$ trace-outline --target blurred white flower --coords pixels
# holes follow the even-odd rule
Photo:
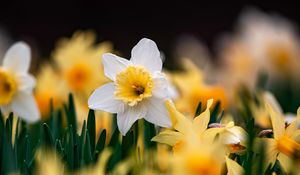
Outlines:
[[[255,61],[257,66],[261,66],[261,69],[267,72],[270,77],[275,78],[284,78],[286,74],[289,76],[294,75],[298,75],[300,54],[299,50],[300,46],[300,43],[293,24],[284,18],[277,15],[271,15],[265,14],[256,10],[252,9],[247,11],[242,15],[240,19],[239,32],[239,37]]]
[[[162,60],[160,56],[160,53],[155,43],[149,39],[144,38],[139,41],[139,43],[132,49],[130,61],[109,53],[103,55],[103,62],[105,75],[113,81],[104,85],[93,92],[88,101],[89,108],[113,113],[117,113],[117,124],[120,131],[124,136],[136,120],[143,118],[148,121],[162,127],[171,127],[171,122],[167,110],[164,104],[164,99],[170,99],[169,84],[164,74],[161,73],[162,67]]]
[[[6,53],[3,60],[2,66],[0,66],[0,105],[1,111],[6,112],[13,112],[17,115],[22,119],[28,122],[35,122],[40,119],[40,115],[36,103],[32,94],[32,91],[35,85],[35,78],[28,73],[31,57],[30,48],[26,43],[22,42],[18,42],[10,47]]]

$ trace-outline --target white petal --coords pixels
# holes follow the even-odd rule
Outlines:
[[[24,93],[20,93],[16,94],[11,104],[12,113],[13,111],[17,116],[26,121],[30,123],[33,123],[39,120],[40,118],[40,114],[36,103],[34,98],[32,94]]]
[[[114,81],[117,74],[123,70],[129,65],[129,61],[125,59],[115,55],[114,54],[106,53],[107,54],[103,54],[102,58],[103,58],[102,60],[104,68],[104,72],[107,77]]]
[[[120,131],[122,135],[126,135],[126,134],[131,127],[134,122],[139,119],[145,116],[146,112],[146,108],[145,110],[144,106],[136,107],[132,107],[126,106],[123,112],[117,114],[117,124]]]
[[[135,65],[139,65],[144,67],[150,71],[150,72],[161,71],[162,69],[162,60],[160,56],[160,53],[155,42],[149,39],[145,38],[142,38],[138,43],[132,50],[131,54],[131,58],[130,61]]]
[[[6,53],[4,57],[3,64],[1,65],[7,69],[12,70],[16,72],[21,72],[25,73],[28,72],[29,66],[30,66],[31,54],[29,46],[26,43],[22,42],[17,42],[17,43],[10,47]]]
[[[115,99],[114,96],[115,87],[113,83],[108,83],[95,90],[89,98],[88,103],[89,108],[91,109],[98,110],[102,110],[107,112],[116,113],[120,111],[121,109],[122,102],[118,100]]]
[[[19,91],[21,91],[25,92],[29,94],[33,92],[32,91],[36,84],[35,78],[31,75],[27,74],[17,74],[17,78]]]
[[[163,74],[159,72],[155,72],[153,76],[154,86],[153,90],[152,92],[155,97],[162,98],[166,98],[171,94],[168,92],[169,88],[169,84],[167,80],[164,75],[165,74]]]
[[[156,125],[163,127],[171,128],[172,125],[171,120],[163,99],[155,98],[157,97],[153,97],[148,101],[147,106],[147,113],[145,117],[145,120]]]

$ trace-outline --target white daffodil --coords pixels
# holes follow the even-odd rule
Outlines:
[[[13,112],[17,115],[22,119],[28,122],[33,122],[38,121],[40,117],[38,109],[36,103],[32,94],[32,91],[35,85],[35,81],[34,77],[29,74],[28,71],[30,65],[30,61],[31,57],[30,49],[26,43],[22,42],[18,42],[9,48],[4,57],[3,62],[1,67],[0,65],[0,107],[2,112],[6,113]]]
[[[162,62],[159,51],[154,41],[144,38],[139,41],[139,42],[132,50],[130,60],[125,59],[109,53],[103,54],[103,62],[105,75],[113,81],[104,85],[93,92],[88,101],[89,108],[113,113],[117,113],[117,124],[120,131],[124,136],[135,121],[142,118],[156,125],[164,127],[171,127],[171,122],[167,110],[164,104],[164,100],[170,98],[169,85],[165,75],[161,73],[162,67]]]

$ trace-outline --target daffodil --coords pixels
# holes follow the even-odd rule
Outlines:
[[[246,142],[247,134],[245,130],[241,127],[233,125],[235,124],[232,121],[230,122],[224,126],[223,127],[220,123],[217,127],[210,128],[206,130],[204,136],[206,140],[212,139],[212,141],[216,138],[217,134],[223,144],[227,146],[230,153],[240,153],[244,151],[246,147]]]
[[[299,69],[299,61],[300,53],[298,48],[300,46],[294,25],[289,21],[279,16],[272,15],[266,14],[257,10],[251,10],[247,11],[243,13],[240,19],[239,31],[239,35],[240,39],[248,50],[252,57],[258,65],[262,66],[261,69],[268,72],[271,78],[284,78],[292,75],[297,77],[297,73]]]
[[[117,125],[122,134],[125,135],[135,121],[142,118],[159,126],[166,127],[170,127],[171,123],[164,102],[165,99],[169,98],[168,86],[168,82],[165,77],[161,72],[162,68],[162,62],[159,51],[156,45],[152,40],[144,38],[132,49],[130,61],[109,53],[103,55],[104,72],[107,77],[113,81],[104,85],[93,92],[88,101],[89,108],[113,113],[117,113]]]
[[[298,109],[297,119],[290,124],[286,127],[286,124],[284,120],[284,117],[274,109],[271,105],[267,104],[267,108],[270,114],[273,128],[274,138],[262,138],[262,141],[266,143],[267,149],[267,159],[266,157],[267,163],[267,167],[269,164],[274,165],[274,164],[277,159],[285,172],[289,172],[291,169],[292,164],[293,160],[293,156],[294,156],[299,153],[300,149],[300,132],[299,128],[300,116],[300,109]]]
[[[35,122],[40,119],[40,115],[34,98],[32,94],[32,91],[35,85],[35,78],[28,73],[31,58],[30,49],[26,43],[22,42],[18,42],[9,48],[4,57],[2,65],[0,68],[0,107],[3,112],[13,112],[17,115],[22,119],[28,122]]]
[[[111,44],[107,42],[100,43],[96,45],[95,42],[95,34],[89,31],[85,32],[77,31],[79,32],[75,32],[71,39],[65,38],[59,41],[57,48],[53,53],[53,57],[63,80],[66,85],[68,91],[73,93],[77,98],[83,102],[87,102],[86,101],[93,90],[98,87],[98,86],[108,82],[108,79],[104,76],[103,72],[103,68],[101,63],[101,59],[99,59],[99,55],[112,50]]]
[[[209,108],[213,105],[213,100],[211,99],[207,101],[207,107],[205,111],[196,117],[192,120],[179,113],[175,108],[170,102],[166,101],[166,104],[172,120],[173,128],[176,130],[168,129],[161,132],[151,140],[158,142],[167,144],[173,147],[173,150],[176,152],[180,151],[185,146],[189,139],[195,140],[199,140],[206,143],[213,143],[218,133],[221,142],[229,148],[229,152],[240,152],[244,150],[246,145],[246,137],[247,135],[243,128],[236,126],[235,127],[233,122],[229,122],[225,127],[219,124],[217,128],[211,128],[207,129],[210,118],[210,113]]]
[[[202,142],[196,139],[189,139],[184,148],[175,154],[171,160],[172,170],[173,175],[187,174],[194,175],[218,175],[222,174],[222,170],[225,162],[224,154],[225,148],[221,145],[217,143],[210,144]]]
[[[284,114],[282,109],[274,95],[270,92],[269,91],[265,91],[261,93],[258,93],[257,99],[259,103],[260,104],[256,104],[254,101],[250,101],[250,105],[249,105],[255,119],[256,124],[262,128],[266,129],[271,127],[271,119],[270,114],[268,110],[265,105],[261,105],[267,103],[271,105],[275,111],[284,117],[285,122],[289,124],[295,120],[296,119],[296,115],[291,113],[286,113]]]
[[[194,65],[191,61],[187,59],[183,59],[183,63],[184,69],[182,72],[173,72],[169,73],[169,77],[174,83],[174,84],[178,89],[179,95],[174,101],[176,105],[178,110],[185,114],[189,116],[193,116],[200,101],[205,108],[206,106],[206,101],[211,98],[215,99],[215,102],[220,99],[222,109],[227,109],[227,97],[225,93],[225,89],[221,86],[217,85],[209,85],[205,82],[203,72]]]
[[[154,141],[161,143],[167,144],[173,147],[174,152],[180,151],[183,147],[185,147],[190,137],[193,141],[195,139],[200,141],[203,136],[203,134],[207,129],[210,118],[210,113],[209,108],[212,106],[213,100],[211,99],[207,101],[207,107],[205,111],[198,116],[196,117],[192,120],[191,119],[184,116],[184,115],[177,111],[173,104],[172,105],[170,101],[166,101],[166,105],[170,114],[170,115],[172,122],[172,126],[175,130],[169,129],[165,129],[167,130],[162,131],[156,136],[151,140]]]

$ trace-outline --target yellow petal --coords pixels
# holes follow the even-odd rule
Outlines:
[[[226,156],[226,164],[228,172],[227,175],[240,175],[244,174],[244,170],[238,163],[231,159]]]
[[[213,103],[213,99],[209,99],[207,102],[207,107],[205,111],[198,116],[193,120],[193,125],[194,129],[198,130],[197,131],[197,133],[202,133],[206,130],[209,123],[210,117],[210,110],[209,110]]]
[[[174,106],[170,101],[166,100],[165,103],[169,112],[171,119],[173,128],[180,132],[184,134],[189,132],[187,131],[192,128],[192,122],[187,118],[179,112],[178,112]]]
[[[292,139],[299,143],[300,143],[300,130],[298,130],[294,132],[291,136]]]
[[[271,120],[274,134],[274,138],[277,139],[284,135],[285,129],[285,122],[283,117],[277,112],[275,112],[275,111],[271,105],[267,103],[266,106],[267,109],[271,117]]]
[[[286,155],[282,153],[279,153],[277,159],[279,160],[280,164],[282,167],[285,173],[289,173],[291,170],[293,164],[293,160],[289,157]]]
[[[182,133],[167,129],[163,131],[162,131],[157,135],[150,140],[153,141],[161,143],[167,144],[171,146],[173,146],[180,141],[184,139],[184,135]]]
[[[285,134],[290,137],[291,136],[298,130],[299,130],[298,125],[299,127],[300,121],[298,118],[290,124],[286,129]]]
[[[225,128],[210,128],[206,130],[205,130],[202,136],[202,138],[205,142],[209,143],[213,143],[217,134],[220,133],[222,133],[223,132]]]
[[[277,141],[275,139],[265,138],[261,138],[257,139],[255,144],[258,148],[262,142],[265,144],[266,152],[265,163],[266,161],[265,168],[267,168],[271,163],[272,167],[274,165],[277,158],[277,155],[279,151],[278,152],[277,145]]]

